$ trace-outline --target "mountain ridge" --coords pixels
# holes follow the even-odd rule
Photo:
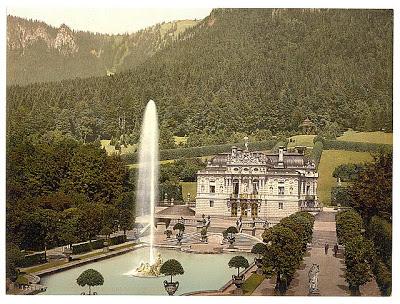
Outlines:
[[[42,21],[34,20],[8,15],[7,20],[7,84],[22,84],[68,79],[78,77],[86,77],[108,75],[134,67],[146,60],[158,51],[179,38],[188,28],[195,26],[199,22],[196,20],[180,20],[157,24],[130,34],[121,34],[115,35],[95,33],[86,31],[74,31],[64,23],[57,27],[51,26]],[[63,67],[54,71],[51,65]]]

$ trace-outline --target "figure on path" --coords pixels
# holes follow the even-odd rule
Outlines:
[[[324,247],[325,249],[325,254],[327,255],[329,248],[329,244],[327,243],[326,242]]]
[[[333,251],[334,249],[334,255],[336,258],[338,251],[338,246],[337,242],[334,246]]]

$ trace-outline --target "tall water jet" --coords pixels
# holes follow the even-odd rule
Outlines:
[[[157,112],[155,102],[151,99],[146,106],[143,118],[139,149],[139,163],[138,178],[136,196],[136,215],[140,220],[141,223],[149,227],[150,231],[149,240],[149,265],[154,264],[155,260],[154,247],[154,232],[155,226],[154,219],[155,203],[158,196],[158,175],[159,171],[158,156],[158,142],[159,136]]]

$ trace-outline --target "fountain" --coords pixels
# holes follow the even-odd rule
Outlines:
[[[134,271],[134,275],[141,276],[158,276],[162,260],[160,255],[155,261],[154,246],[154,231],[155,227],[154,218],[155,202],[158,195],[158,172],[159,168],[158,159],[158,122],[155,102],[151,100],[147,104],[144,113],[140,139],[139,154],[139,168],[136,198],[136,214],[137,222],[141,223],[150,230],[149,241],[148,262],[142,262],[138,268]]]

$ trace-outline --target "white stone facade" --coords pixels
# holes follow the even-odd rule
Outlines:
[[[289,152],[284,148],[280,148],[278,153],[251,152],[232,147],[232,153],[218,154],[210,161],[205,169],[198,172],[197,179],[196,216],[201,214],[227,217],[260,218],[266,219],[271,218],[282,218],[298,211],[305,206],[313,207],[317,205],[317,182],[318,174],[315,168],[315,164],[306,158],[301,151]]]

